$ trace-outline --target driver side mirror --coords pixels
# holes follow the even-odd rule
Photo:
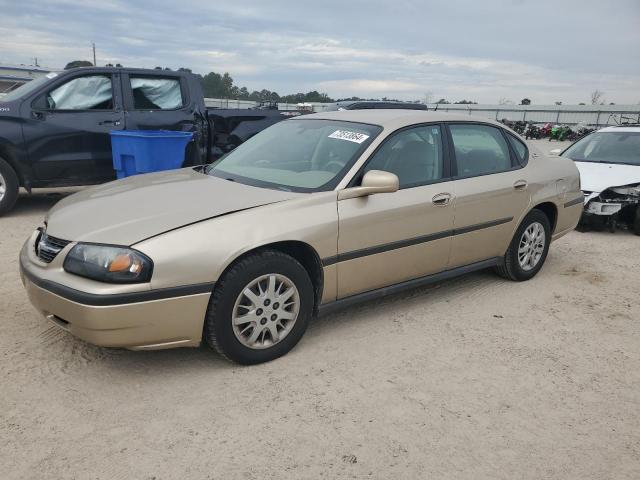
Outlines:
[[[342,200],[367,196],[379,193],[390,193],[398,191],[399,187],[399,179],[394,173],[378,170],[369,170],[364,176],[360,186],[343,189],[338,192],[338,200]]]

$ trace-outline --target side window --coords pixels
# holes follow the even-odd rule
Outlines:
[[[511,160],[507,143],[499,129],[494,127],[474,124],[451,124],[450,129],[455,151],[458,177],[464,178],[501,172],[511,169]]]
[[[440,126],[435,125],[411,128],[404,130],[391,136],[374,155],[364,168],[363,174],[371,170],[384,170],[395,174],[399,177],[400,188],[407,188],[429,183],[442,179],[444,165]]]
[[[520,165],[524,166],[528,159],[528,149],[524,143],[512,135],[507,132],[507,137],[512,147],[515,152],[518,159]]]
[[[131,76],[130,81],[134,102],[134,109],[139,110],[164,109],[175,109],[184,105],[184,100],[183,98],[179,79],[173,78],[151,77],[141,77]]]
[[[54,110],[108,110],[113,109],[112,81],[110,76],[102,75],[94,75],[75,78],[52,90],[46,94],[46,100],[47,108]]]

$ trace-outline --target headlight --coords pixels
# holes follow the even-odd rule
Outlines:
[[[67,272],[102,282],[113,283],[138,283],[150,281],[153,268],[153,263],[148,257],[141,253],[130,248],[78,243],[73,247],[64,260],[63,268]]]

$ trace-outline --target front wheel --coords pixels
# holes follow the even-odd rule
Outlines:
[[[312,315],[314,303],[314,290],[307,271],[297,260],[279,251],[266,250],[248,256],[239,261],[228,270],[216,285],[207,312],[204,331],[204,339],[216,351],[230,360],[243,364],[256,364],[272,360],[285,354],[296,345],[304,333]]]
[[[504,256],[502,265],[497,268],[498,273],[505,278],[515,281],[523,281],[528,280],[535,276],[542,267],[547,256],[551,238],[551,230],[550,223],[547,217],[541,210],[533,209],[523,220],[517,230]]]

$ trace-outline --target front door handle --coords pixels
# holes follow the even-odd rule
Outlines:
[[[432,197],[432,203],[437,206],[445,206],[449,204],[451,202],[452,196],[450,193],[441,193],[437,194]]]
[[[513,184],[513,188],[517,190],[524,190],[528,187],[528,183],[524,180],[518,180]]]

